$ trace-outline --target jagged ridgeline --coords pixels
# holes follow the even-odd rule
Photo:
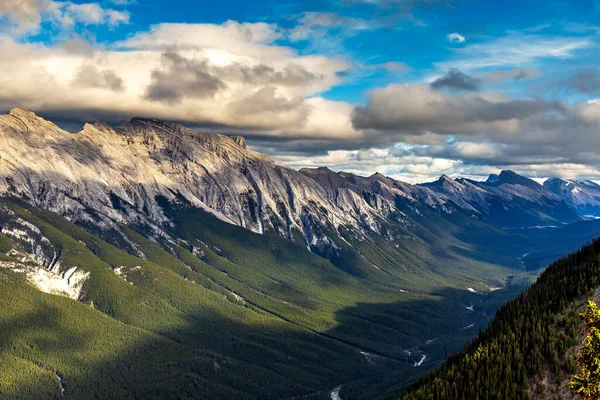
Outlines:
[[[500,399],[512,400],[521,399],[567,399],[575,396],[568,391],[567,384],[572,374],[577,372],[574,355],[576,346],[581,342],[580,320],[578,313],[585,297],[591,297],[600,284],[600,240],[596,240],[578,251],[555,262],[546,269],[532,287],[500,308],[487,329],[478,336],[463,352],[453,356],[436,372],[416,383],[400,396],[401,400]]]
[[[88,124],[74,135],[26,110],[15,109],[0,118],[0,398],[85,398],[91,392],[98,398],[206,398],[211,399],[328,398],[335,387],[344,400],[371,399],[397,383],[411,382],[461,348],[489,319],[498,307],[528,285],[548,263],[600,235],[600,220],[589,219],[572,207],[576,198],[586,212],[593,212],[594,189],[587,183],[587,196],[565,196],[508,170],[481,182],[444,176],[429,184],[411,185],[376,173],[368,178],[322,168],[295,171],[250,148],[243,138],[195,131],[175,123],[139,118],[113,125],[102,123]]]

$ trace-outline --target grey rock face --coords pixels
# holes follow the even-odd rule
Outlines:
[[[61,214],[76,223],[91,224],[101,229],[119,231],[119,224],[135,223],[149,226],[159,235],[166,235],[160,228],[170,223],[157,199],[164,198],[173,202],[181,198],[225,221],[259,233],[272,232],[288,238],[302,239],[312,248],[335,252],[335,242],[343,241],[340,230],[361,240],[368,240],[376,235],[390,236],[385,226],[391,222],[409,228],[422,208],[434,209],[440,215],[465,212],[476,218],[486,218],[494,209],[519,200],[519,207],[537,206],[567,208],[560,218],[571,221],[578,218],[560,197],[534,182],[513,173],[505,173],[487,183],[451,179],[445,176],[432,184],[412,185],[377,174],[367,178],[325,169],[296,171],[278,164],[266,155],[250,150],[243,137],[198,132],[178,124],[156,120],[136,118],[113,127],[105,123],[86,124],[80,133],[71,134],[28,111],[16,109],[0,118],[0,194],[19,196],[39,206]],[[132,243],[129,252],[139,252]]]

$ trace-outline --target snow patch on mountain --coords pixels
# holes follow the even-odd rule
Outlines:
[[[582,215],[595,217],[600,215],[600,186],[592,181],[572,180],[557,178],[550,178],[544,182],[544,187],[551,191],[568,203]]]

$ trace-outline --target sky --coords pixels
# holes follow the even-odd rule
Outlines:
[[[412,183],[430,181],[444,174],[478,179],[507,168],[536,179],[553,176],[600,180],[600,1],[504,0],[360,0],[256,1],[106,0],[97,2],[44,0],[0,0],[0,111],[4,113],[15,107],[27,108],[75,133],[85,122],[106,121],[113,124],[138,116],[176,121],[200,130],[245,136],[250,146],[293,168],[324,166],[368,176],[377,172]]]

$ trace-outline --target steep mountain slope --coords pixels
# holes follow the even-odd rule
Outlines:
[[[582,215],[600,216],[600,186],[592,181],[585,181],[569,180],[557,178],[550,178],[544,182],[544,187],[551,191],[563,199]]]
[[[87,125],[78,134],[70,134],[27,111],[16,109],[0,119],[0,191],[27,197],[36,204],[60,213],[75,221],[92,223],[104,228],[118,229],[116,222],[158,225],[166,220],[156,202],[157,195],[172,200],[180,195],[195,206],[215,213],[219,218],[259,233],[274,232],[285,237],[301,239],[318,248],[333,241],[322,232],[328,231],[335,237],[340,226],[360,237],[365,229],[376,232],[386,216],[366,204],[364,200],[351,191],[342,191],[334,201],[330,192],[298,172],[278,165],[266,156],[249,149],[242,138],[200,133],[178,125],[154,120],[138,119],[122,123],[114,129],[103,123]]]
[[[412,386],[401,398],[405,400],[416,399],[462,399],[466,398],[525,399],[533,398],[546,399],[571,397],[565,387],[571,374],[575,372],[573,357],[574,351],[582,336],[578,314],[586,297],[595,296],[600,284],[600,240],[597,240],[569,256],[561,259],[548,267],[532,287],[512,301],[502,306],[486,330],[482,333],[458,355],[453,356],[436,372]]]
[[[421,216],[406,216],[407,212],[420,211],[425,207],[442,217],[456,212],[504,226],[554,225],[579,220],[578,215],[556,196],[523,177],[523,182],[501,181],[511,173],[503,172],[496,183],[487,185],[443,180],[467,189],[446,189],[440,185],[413,186],[378,175],[366,178],[340,174],[335,183],[316,180],[306,170],[298,172],[277,164],[268,157],[248,148],[243,138],[201,133],[173,123],[137,118],[113,128],[103,123],[87,124],[81,132],[72,135],[27,111],[15,109],[0,118],[0,192],[27,198],[38,206],[58,212],[76,223],[92,225],[103,231],[112,230],[114,238],[121,237],[120,246],[128,246],[127,240],[118,227],[121,223],[153,226],[158,237],[163,235],[161,227],[167,220],[156,200],[160,196],[172,201],[180,197],[194,206],[212,212],[219,218],[259,233],[270,232],[307,243],[312,250],[333,260],[343,257],[339,250],[346,244],[383,237],[396,242],[398,233],[421,223]]]
[[[485,326],[499,305],[527,285],[549,259],[565,254],[600,233],[600,221],[571,222],[581,219],[573,212],[563,212],[566,203],[522,177],[500,183],[480,183],[443,177],[437,185],[411,185],[377,174],[367,178],[323,169],[294,171],[249,148],[242,138],[196,132],[177,124],[138,118],[114,127],[99,122],[73,135],[29,112],[17,109],[0,119],[0,256],[8,262],[8,286],[26,287],[19,296],[26,297],[32,288],[57,294],[78,305],[59,310],[59,314],[72,313],[98,321],[110,320],[125,325],[124,331],[141,332],[139,342],[173,341],[172,357],[147,359],[145,346],[123,345],[111,357],[125,360],[124,368],[165,377],[153,387],[165,396],[223,398],[328,398],[328,391],[341,384],[356,398],[370,398],[369,388],[391,377],[407,381],[439,363],[448,351],[456,352],[477,329]],[[56,353],[26,353],[26,365],[47,365],[59,375],[75,398],[120,373],[120,368],[96,372],[106,361],[90,355],[87,370],[102,377],[94,380],[81,374],[58,354],[69,350],[61,342]],[[144,379],[126,385],[119,379],[109,397],[145,397]],[[17,325],[13,342],[5,343],[11,357],[22,357],[30,343],[18,342],[19,330],[27,330],[27,324]],[[58,336],[65,328],[42,321],[34,329]],[[505,218],[498,220],[489,217],[497,203],[507,207]],[[6,390],[26,388],[25,382],[15,378]],[[5,309],[19,315],[25,299]],[[100,339],[99,348],[112,340],[109,330]],[[553,224],[558,228],[530,230],[526,227]],[[215,362],[197,364],[204,355]],[[169,375],[184,375],[183,382]],[[68,335],[78,336],[77,326]],[[50,399],[58,392],[48,389]],[[523,213],[529,218],[519,225]],[[42,296],[48,303],[55,297]]]
[[[189,254],[190,266],[132,233],[132,238],[148,255],[146,260],[131,256],[72,225],[57,215],[8,202],[3,207],[2,227],[3,251],[1,268],[3,291],[1,316],[4,321],[1,364],[7,369],[14,358],[22,359],[24,374],[21,378],[16,374],[2,375],[2,388],[5,394],[30,390],[31,398],[41,398],[40,393],[47,393],[49,398],[58,397],[60,390],[54,374],[60,376],[66,394],[73,398],[85,398],[91,392],[102,398],[143,398],[148,394],[160,397],[244,398],[285,397],[311,394],[334,386],[343,375],[356,376],[366,366],[364,358],[355,348],[324,336],[263,310],[261,306],[279,300],[255,292],[254,297],[265,297],[254,306],[249,284],[244,290],[229,289],[206,276],[221,274],[225,281],[237,278],[235,263],[226,267],[229,275]],[[25,282],[36,283],[36,275],[27,272],[47,271],[53,281],[63,279],[68,287],[73,285],[68,273],[73,267],[86,273],[76,297],[80,303],[64,298],[40,294]],[[56,293],[48,278],[40,281],[39,289]],[[209,263],[227,262],[205,249]],[[39,373],[31,375],[27,370],[39,366]],[[92,328],[96,323],[102,327],[95,336]],[[319,271],[315,271],[319,280],[326,281]],[[37,392],[36,385],[43,385],[44,391]],[[315,306],[325,302],[315,298]],[[341,360],[353,360],[351,366]]]

